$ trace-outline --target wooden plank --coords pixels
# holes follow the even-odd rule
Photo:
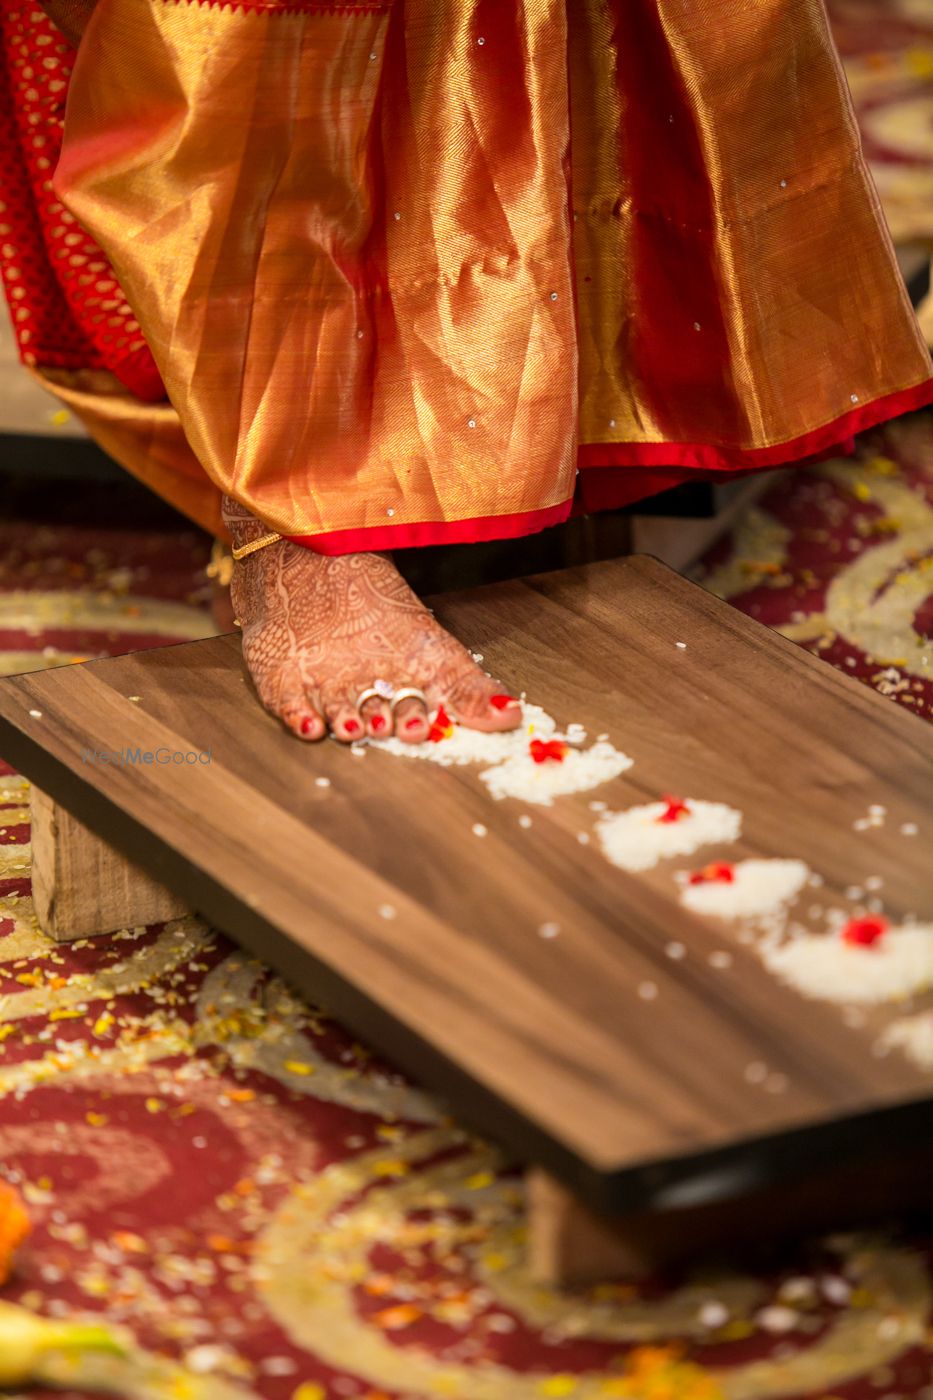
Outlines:
[[[674,899],[670,864],[638,876],[625,875],[575,838],[594,821],[585,797],[561,799],[551,809],[490,802],[473,769],[443,769],[371,750],[360,760],[336,744],[297,746],[254,704],[233,636],[20,677],[0,684],[0,752],[99,834],[332,1009],[399,1063],[448,1095],[458,1112],[561,1178],[603,1211],[722,1198],[854,1150],[883,1130],[894,1142],[930,1130],[929,1080],[900,1056],[872,1056],[870,1027],[852,1028],[834,1008],[781,988],[729,929],[687,914]],[[559,717],[610,735],[636,765],[597,795],[618,809],[669,791],[731,803],[746,814],[742,839],[728,855],[798,855],[825,877],[824,899],[837,900],[869,872],[884,879],[885,905],[895,921],[930,902],[928,848],[899,834],[902,823],[930,824],[933,795],[933,739],[924,724],[649,559],[629,559],[443,597],[435,610],[502,677]],[[82,762],[81,751],[127,746],[211,752],[211,763],[105,766]],[[887,825],[857,838],[852,825],[872,802],[888,807]],[[750,1062],[767,1064],[778,1093],[745,1076]],[[672,937],[685,943],[689,956],[675,963],[663,951]],[[537,937],[546,920],[561,925],[556,940]],[[732,955],[728,971],[709,962],[723,948]],[[638,994],[647,980],[659,989],[650,1003]]]
[[[88,828],[34,785],[30,788],[30,816],[32,859],[32,892],[37,918],[42,930],[59,942],[170,920],[187,912],[184,902],[123,857],[108,843],[95,836]]]

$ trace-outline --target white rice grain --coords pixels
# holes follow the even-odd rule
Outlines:
[[[609,813],[598,822],[596,829],[604,853],[611,863],[629,872],[637,872],[653,868],[661,859],[692,854],[703,845],[734,842],[741,832],[742,813],[723,804],[687,799],[689,814],[674,822],[665,823],[658,820],[667,809],[667,804],[661,801],[634,807],[619,813]]]
[[[480,777],[494,799],[513,798],[536,805],[552,805],[554,798],[579,792],[588,791],[618,776],[632,766],[633,760],[610,744],[597,742],[586,750],[568,749],[562,761],[548,760],[538,764],[528,751],[528,747],[501,763],[480,773]]]
[[[933,986],[933,925],[918,925],[890,929],[875,944],[864,946],[847,943],[839,934],[808,935],[777,946],[762,946],[761,953],[767,967],[780,979],[807,997],[843,1004],[877,1004],[921,993]]]
[[[900,1018],[892,1023],[884,1032],[881,1038],[882,1044],[889,1048],[900,1048],[916,1067],[926,1072],[933,1072],[933,1012],[929,1011],[918,1015]]]
[[[695,913],[729,919],[765,915],[778,911],[790,902],[806,884],[810,872],[805,863],[794,859],[750,859],[736,863],[733,869],[734,878],[731,883],[716,881],[682,885],[680,902]]]
[[[532,738],[550,739],[557,730],[556,721],[541,708],[527,703],[522,703],[523,722],[514,730],[496,733],[484,733],[455,724],[450,738],[416,744],[405,743],[394,736],[384,740],[368,741],[372,746],[401,757],[422,759],[445,766],[459,766],[474,763],[495,764],[526,752]]]

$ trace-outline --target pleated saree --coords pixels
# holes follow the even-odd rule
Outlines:
[[[820,0],[388,0],[384,3],[198,3],[194,0],[48,0],[57,30],[29,0],[3,0],[3,263],[23,356],[118,458],[191,516],[214,528],[220,491],[232,493],[273,529],[325,553],[516,536],[557,523],[573,512],[621,505],[698,474],[755,470],[829,452],[868,426],[933,399],[932,366],[902,286]]]

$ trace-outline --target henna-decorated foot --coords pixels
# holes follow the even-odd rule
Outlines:
[[[439,625],[384,555],[364,553],[327,557],[283,540],[235,562],[231,590],[234,612],[241,625],[244,658],[262,703],[303,740],[320,740],[328,731],[344,742],[395,735],[414,744],[428,737],[431,713],[441,706],[461,724],[484,732],[514,729],[521,720],[520,705],[476,665],[468,651]],[[268,534],[268,528],[236,502],[224,498],[224,516],[236,547]],[[375,695],[357,709],[357,699],[378,678],[397,690],[411,687],[425,692],[428,708],[416,697],[405,698],[393,710],[387,701]]]

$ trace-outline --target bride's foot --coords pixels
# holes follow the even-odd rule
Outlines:
[[[430,716],[441,704],[450,716],[467,727],[486,731],[511,730],[521,721],[520,705],[478,667],[464,647],[441,628],[384,555],[360,553],[329,558],[283,540],[235,562],[231,591],[234,612],[241,625],[244,658],[263,704],[301,738],[316,741],[329,731],[344,742],[392,735],[416,744],[429,736]],[[268,533],[267,527],[236,503],[225,498],[224,517],[237,547]],[[416,697],[404,698],[393,710],[387,700],[374,695],[358,709],[356,700],[378,678],[397,691],[409,687],[425,692],[428,708]]]

